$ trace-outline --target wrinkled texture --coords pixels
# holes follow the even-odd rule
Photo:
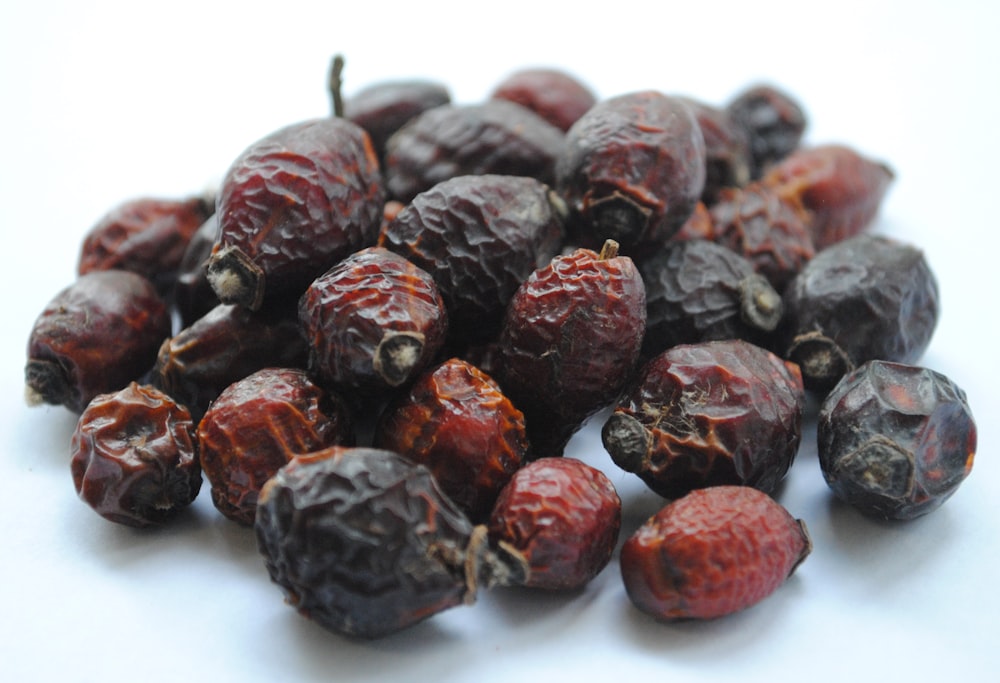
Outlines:
[[[703,136],[705,145],[706,171],[704,188],[701,194],[701,201],[708,205],[714,204],[723,188],[742,187],[750,181],[751,171],[751,155],[748,131],[740,125],[728,111],[691,98],[682,98],[692,111]]]
[[[344,117],[365,129],[379,158],[383,160],[388,139],[406,123],[427,110],[450,103],[451,97],[449,90],[444,84],[428,80],[413,79],[384,81],[368,85],[344,100]]]
[[[491,93],[491,97],[510,101],[530,109],[561,130],[566,131],[588,110],[596,103],[596,97],[590,88],[573,75],[560,69],[550,68],[526,68],[510,73],[497,84]]]
[[[218,217],[213,213],[198,229],[189,241],[179,264],[172,294],[172,303],[180,318],[180,327],[186,327],[207,313],[220,303],[207,277],[207,267],[218,233]]]
[[[738,94],[724,107],[734,121],[746,131],[749,140],[751,167],[751,179],[758,179],[773,164],[786,157],[798,148],[807,126],[806,115],[800,104],[787,93],[772,85],[760,84],[749,87]]]

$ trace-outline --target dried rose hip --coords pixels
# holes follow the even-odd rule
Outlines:
[[[46,403],[64,406],[79,414],[95,396],[120,390],[149,371],[155,361],[158,348],[171,331],[171,321],[167,305],[147,278],[128,270],[93,271],[78,277],[76,281],[59,292],[46,306],[35,322],[29,336],[25,369],[26,395],[29,404]]]
[[[409,382],[433,361],[444,343],[447,331],[447,315],[443,301],[433,280],[427,272],[393,252],[380,247],[369,247],[348,257],[315,280],[299,301],[299,319],[310,348],[309,368],[324,384],[367,397],[383,397],[393,389]]]
[[[675,233],[690,215],[705,186],[705,142],[696,118],[683,100],[654,91],[641,91],[611,98],[597,103],[573,125],[566,135],[565,149],[556,166],[556,187],[583,222],[585,228],[595,240],[614,239],[627,251],[640,244],[661,242]]]
[[[572,590],[582,588],[607,566],[617,544],[621,523],[621,501],[611,481],[599,470],[573,458],[549,457],[536,460],[519,469],[501,493],[491,513],[488,526],[493,543],[505,542],[522,554],[528,563],[529,571],[525,586],[553,590]]]
[[[327,392],[312,382],[302,369],[266,368],[228,386],[211,405],[198,424],[197,433],[202,469],[211,486],[213,504],[227,518],[245,525],[253,525],[260,489],[269,478],[293,456],[336,445],[354,445],[354,427],[346,403],[335,394]]]
[[[823,401],[817,429],[820,464],[826,481],[836,496],[867,514],[887,519],[911,519],[935,510],[955,492],[971,471],[977,444],[977,429],[964,392],[947,377],[927,368],[881,361],[869,361],[844,377]]]
[[[402,630],[453,606],[473,603],[480,588],[523,582],[527,571],[522,558],[500,546],[495,550],[489,548],[485,526],[475,527],[441,491],[430,471],[389,450],[334,447],[295,458],[268,481],[261,493],[255,525],[258,544],[272,580],[282,588],[288,604],[323,627],[348,636],[375,639]]]
[[[667,498],[676,498],[698,488],[729,484],[747,485],[770,494],[791,466],[800,445],[804,392],[798,368],[766,350],[741,340],[729,340],[675,346],[649,361],[632,383],[603,427],[602,440],[613,461],[624,470],[637,474],[652,490]]]
[[[782,316],[782,299],[765,277],[756,272],[747,259],[721,244],[698,239],[669,242],[637,264],[646,288],[647,325],[643,346],[643,356],[650,357],[679,344],[728,339],[743,339],[761,344],[776,328]]]
[[[406,393],[391,402],[380,419],[374,437],[374,446],[397,452],[429,468],[445,493],[475,522],[484,521],[501,490],[526,459],[528,446],[523,415],[502,392],[493,379],[464,360],[450,359],[422,375]]]
[[[781,348],[784,356],[799,365],[807,388],[823,393],[829,391],[843,375],[864,362],[875,359],[911,363],[919,359],[930,342],[939,314],[938,286],[921,250],[913,246],[884,236],[862,234],[829,247],[817,254],[790,284],[784,294],[785,313]]]
[[[732,99],[725,108],[732,118],[746,131],[749,138],[751,163],[751,179],[758,179],[770,165],[786,157],[798,148],[807,125],[806,116],[800,104],[787,93],[772,85],[760,84],[747,88]]]
[[[448,179],[465,175],[499,174],[531,177],[548,184],[552,184],[556,159],[562,152],[564,133],[530,109],[506,100],[495,99],[477,105],[443,105],[423,112],[401,128],[387,142],[384,172],[389,196],[404,202]]]
[[[208,267],[208,278],[222,303],[242,305],[254,309],[261,307],[265,293],[300,293],[309,283],[338,261],[357,250],[374,243],[378,233],[385,198],[378,161],[366,132],[360,126],[341,118],[325,118],[289,125],[252,144],[233,162],[224,179],[218,199],[219,234]]]
[[[220,303],[207,277],[207,265],[218,234],[218,217],[213,213],[198,229],[192,237],[180,261],[172,293],[172,303],[179,316],[181,326],[186,327],[209,312]]]
[[[617,244],[610,240],[600,254],[581,248],[566,256],[556,256],[548,265],[535,271],[515,293],[509,305],[500,338],[501,386],[525,415],[533,457],[560,456],[567,442],[590,416],[616,399],[637,362],[646,325],[646,301],[644,284],[631,258],[617,254]]]
[[[511,296],[532,271],[547,263],[559,250],[563,236],[562,220],[564,205],[548,186],[533,178],[489,174],[452,178],[416,196],[381,233],[378,244],[399,254],[432,275],[448,310],[450,334],[456,345],[495,338]]]
[[[732,614],[758,603],[775,592],[811,552],[811,542],[804,522],[793,518],[784,507],[762,492],[745,486],[718,486],[695,491],[668,504],[627,539],[621,550],[620,568],[628,597],[640,610],[660,620],[711,619]]]
[[[157,389],[133,382],[123,389],[95,397],[81,414],[71,441],[71,471],[77,494],[101,516],[113,522],[135,527],[148,527],[166,522],[196,498],[202,482],[195,437],[195,426],[188,411]]]
[[[691,98],[684,97],[683,101],[688,105],[695,117],[705,142],[706,167],[705,185],[701,195],[701,200],[708,205],[714,204],[723,188],[742,187],[750,181],[751,167],[751,157],[748,132],[740,125],[728,111]]]
[[[490,97],[511,101],[530,109],[561,130],[566,132],[573,123],[596,103],[596,97],[591,89],[570,73],[557,68],[525,68],[510,73],[497,84],[492,92]]]

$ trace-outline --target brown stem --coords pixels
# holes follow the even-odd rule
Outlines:
[[[342,73],[344,65],[344,59],[342,55],[338,54],[333,57],[329,74],[328,87],[332,101],[333,112],[333,116],[337,118],[342,118],[344,114],[342,91]]]
[[[620,246],[618,242],[612,239],[606,239],[599,254],[599,260],[609,260],[618,256]]]

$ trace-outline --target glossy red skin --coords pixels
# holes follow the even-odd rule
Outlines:
[[[528,445],[523,414],[510,401],[491,377],[466,361],[451,359],[423,374],[406,393],[390,403],[380,419],[373,441],[376,447],[395,451],[429,468],[446,494],[475,522],[485,521],[498,495],[527,457]]]
[[[344,119],[326,118],[301,122],[281,129],[252,144],[232,163],[223,181],[216,205],[220,231],[213,253],[218,253],[225,247],[238,247],[264,274],[266,291],[303,290],[310,282],[348,254],[375,242],[380,225],[385,198],[377,156],[367,133],[360,126]]]
[[[345,404],[335,395],[326,392],[310,380],[304,371],[295,369],[266,368],[232,384],[214,402],[199,422],[197,433],[202,469],[211,486],[212,499],[216,508],[229,519],[248,526],[253,524],[259,493],[265,482],[294,456],[336,445],[354,445],[353,422]]]
[[[553,68],[530,68],[519,70],[509,74],[498,83],[491,94],[492,98],[505,99],[530,109],[561,130],[566,131],[588,110],[596,103],[597,99],[591,89],[571,74],[562,70]]]
[[[95,397],[81,415],[71,440],[71,471],[75,488],[80,498],[104,518],[117,523],[140,528],[163,524],[196,498],[202,483],[195,436],[195,425],[188,411],[155,388],[133,382],[120,391]]]
[[[89,272],[61,291],[48,303],[34,323],[28,341],[25,374],[28,390],[34,400],[63,406],[80,414],[94,396],[120,390],[152,369],[160,345],[171,333],[171,321],[167,305],[147,278],[129,271],[109,270]]]
[[[515,473],[496,501],[488,523],[490,538],[495,542],[505,541],[525,557],[530,570],[525,586],[550,590],[576,590],[585,586],[607,566],[617,544],[621,523],[621,501],[611,481],[599,470],[573,458],[549,457],[530,462]]]
[[[636,607],[659,620],[712,619],[738,612],[760,602],[779,588],[812,550],[804,523],[795,519],[779,504],[767,495],[752,488],[739,486],[719,486],[695,491],[667,505],[624,542],[620,556],[620,567],[627,594]]]

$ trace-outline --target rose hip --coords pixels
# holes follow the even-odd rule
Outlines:
[[[491,94],[492,98],[508,100],[528,108],[562,131],[567,131],[571,125],[596,103],[596,97],[591,89],[570,73],[557,68],[525,68],[510,73],[497,84]]]
[[[762,176],[769,166],[783,159],[797,149],[807,126],[806,116],[800,104],[787,93],[772,85],[760,84],[749,87],[738,94],[724,107],[730,116],[745,130],[749,139],[751,164],[751,180]]]
[[[748,132],[736,121],[729,111],[716,107],[695,99],[684,97],[683,100],[692,111],[704,138],[706,161],[706,177],[701,199],[706,205],[712,205],[717,201],[720,191],[724,188],[742,187],[750,181],[751,169],[751,156]]]

